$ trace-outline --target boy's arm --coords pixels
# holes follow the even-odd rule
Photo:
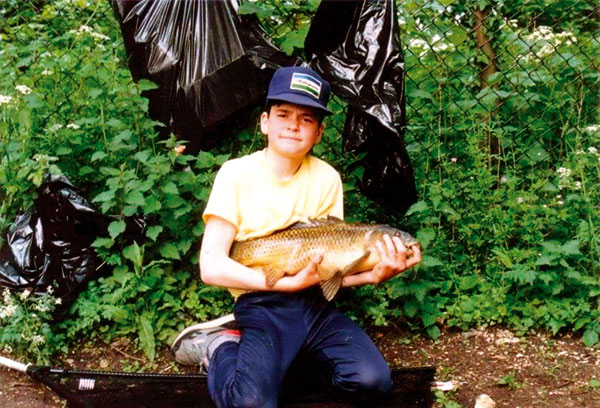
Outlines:
[[[397,237],[391,237],[386,234],[383,238],[383,242],[377,242],[376,247],[381,261],[371,270],[344,277],[342,283],[343,287],[371,284],[377,284],[388,280],[400,273],[413,266],[421,261],[421,255],[419,246],[417,245],[411,247],[413,254],[410,258],[407,258],[407,251],[401,240]]]
[[[249,268],[235,261],[229,257],[230,248],[233,243],[237,230],[233,224],[223,218],[212,215],[207,220],[200,253],[200,275],[203,282],[208,285],[246,290],[263,291],[277,291],[292,292],[307,288],[318,283],[319,279],[316,266],[322,261],[322,255],[315,257],[309,265],[293,276],[285,276],[277,281],[272,287],[267,287],[264,273],[259,269]]]

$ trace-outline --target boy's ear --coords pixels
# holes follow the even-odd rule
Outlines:
[[[262,112],[260,119],[260,124],[261,132],[266,135],[266,134],[268,134],[269,112]]]

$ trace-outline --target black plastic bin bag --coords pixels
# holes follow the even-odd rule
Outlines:
[[[405,109],[404,64],[398,35],[399,31],[394,0],[323,0],[314,16],[305,43],[306,52],[311,66],[331,83],[333,92],[350,104],[344,131],[344,148],[356,152],[367,152],[364,163],[365,171],[362,189],[367,196],[388,207],[404,212],[417,198],[413,169],[403,141],[406,123]]]
[[[239,5],[237,0],[196,0],[192,1],[170,0],[113,0],[114,9],[120,22],[133,79],[146,78],[157,83],[160,87],[145,94],[150,99],[150,115],[167,125],[166,131],[175,133],[179,138],[190,141],[195,148],[205,148],[235,130],[245,116],[240,114],[256,107],[261,102],[273,72],[280,66],[299,64],[299,60],[287,56],[272,43],[254,15],[242,16],[237,14]]]
[[[37,293],[45,293],[49,286],[53,287],[55,296],[62,298],[61,307],[65,308],[71,303],[90,280],[99,276],[101,263],[91,245],[96,238],[107,234],[107,227],[113,219],[97,212],[94,208],[75,188],[65,176],[48,176],[38,190],[38,195],[31,210],[25,214],[19,215],[9,229],[7,242],[9,246],[0,253],[0,286],[15,290],[29,289]],[[129,238],[140,237],[146,223],[140,217],[131,217],[126,220],[126,234]]]

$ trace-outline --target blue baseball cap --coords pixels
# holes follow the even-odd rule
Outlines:
[[[330,94],[330,84],[314,71],[307,67],[295,66],[293,67],[280,67],[274,74],[270,83],[267,96],[267,100],[276,100],[310,107],[318,109],[325,115],[330,115],[333,113],[327,107]]]

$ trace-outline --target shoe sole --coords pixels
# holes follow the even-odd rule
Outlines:
[[[228,324],[235,321],[234,314],[229,314],[219,318],[206,322],[196,324],[188,327],[181,332],[174,341],[171,347],[172,351],[177,349],[181,340],[189,333],[193,331],[204,330],[211,329],[219,327],[230,328]]]

